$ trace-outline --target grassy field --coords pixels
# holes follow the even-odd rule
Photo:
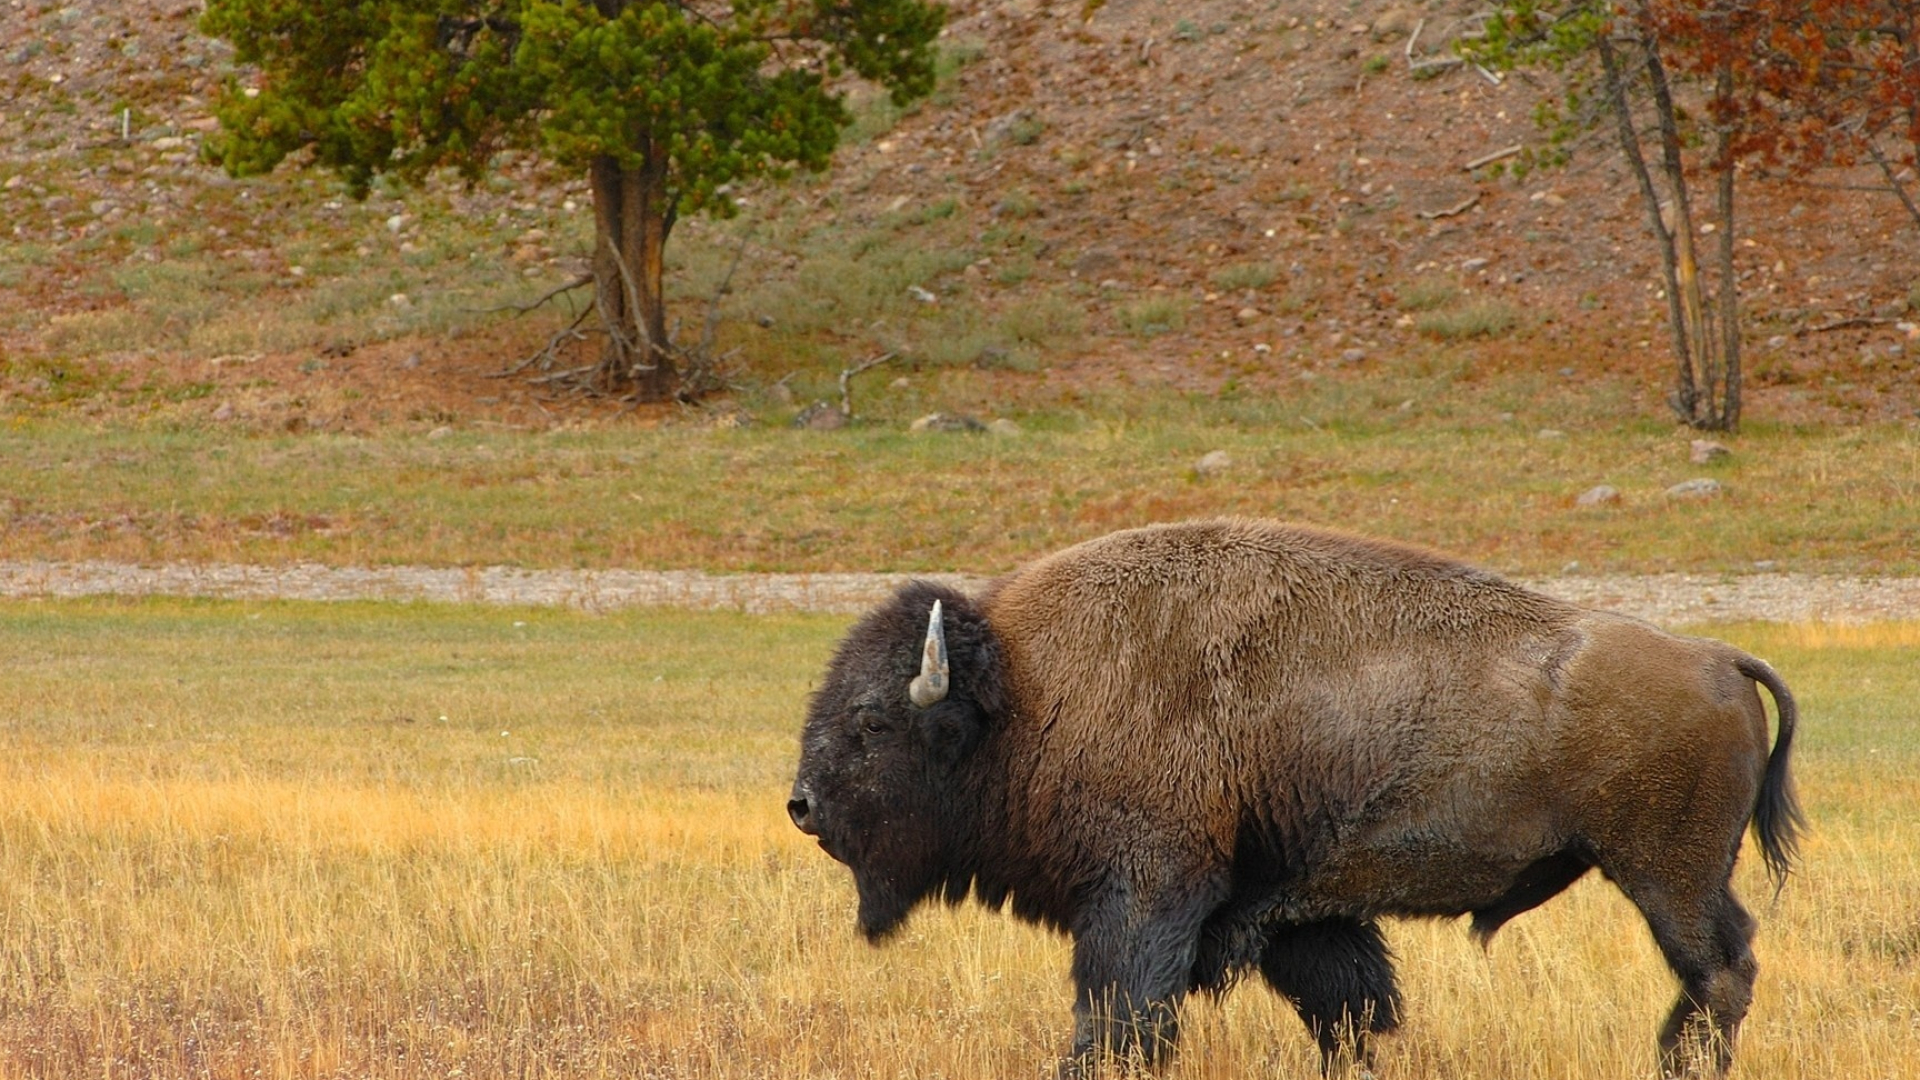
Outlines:
[[[874,951],[854,934],[851,879],[786,823],[783,807],[805,695],[843,621],[831,618],[629,613],[612,616],[459,607],[94,601],[0,605],[0,1077],[963,1077],[1043,1075],[1067,1034],[1066,942],[972,908],[921,912],[890,947]],[[1735,625],[1714,631],[1767,657],[1792,681],[1805,709],[1797,772],[1814,827],[1802,870],[1774,900],[1753,864],[1739,878],[1761,924],[1762,979],[1736,1070],[1747,1078],[1895,1078],[1920,1074],[1920,758],[1918,625],[1860,628]],[[1610,887],[1590,881],[1508,928],[1483,955],[1456,923],[1393,925],[1411,1010],[1404,1033],[1383,1047],[1380,1075],[1404,1078],[1650,1076],[1653,1032],[1673,989],[1638,920]],[[1312,1047],[1287,1010],[1253,986],[1194,1008],[1176,1076],[1312,1075]]]
[[[1552,574],[1574,560],[1592,571],[1749,570],[1762,561],[1784,570],[1920,573],[1920,516],[1888,511],[1920,504],[1920,432],[1911,427],[1749,428],[1728,459],[1704,466],[1688,462],[1688,437],[1664,425],[1603,421],[1544,434],[1529,419],[1500,420],[1501,397],[1452,393],[1455,412],[1425,418],[1375,406],[1413,390],[1393,383],[1367,390],[1330,388],[1310,400],[1263,402],[1135,400],[1086,414],[1052,410],[1023,416],[1020,435],[914,435],[894,426],[830,433],[785,430],[613,429],[547,434],[248,435],[194,428],[89,425],[70,416],[0,423],[0,459],[10,464],[0,504],[0,558],[616,567],[803,571],[1001,571],[1070,542],[1142,522],[1224,513],[1285,517],[1428,543],[1511,573]],[[1667,487],[1699,475],[1720,480],[1723,494],[1704,500],[1669,497]],[[1619,502],[1585,508],[1575,498],[1600,483],[1619,489]],[[1196,462],[1217,449],[1233,459],[1225,473],[1203,476]],[[908,416],[925,402],[894,405]]]

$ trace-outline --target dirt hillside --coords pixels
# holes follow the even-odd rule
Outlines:
[[[1638,198],[1602,134],[1578,147],[1571,166],[1518,177],[1476,162],[1543,139],[1530,117],[1548,82],[1441,63],[1478,8],[1455,0],[1241,3],[1234,0],[956,0],[947,39],[963,62],[950,88],[879,137],[845,147],[813,213],[867,221],[906,201],[946,198],[979,231],[1013,219],[1038,239],[1035,284],[1088,283],[1106,297],[1172,295],[1187,303],[1178,335],[1151,340],[1119,332],[1108,304],[1089,304],[1087,338],[1046,376],[1070,383],[1277,387],[1306,369],[1362,378],[1369,364],[1416,342],[1411,293],[1440,284],[1525,314],[1519,325],[1476,346],[1478,365],[1565,374],[1608,373],[1633,380],[1647,414],[1657,414],[1668,362],[1657,266]],[[21,356],[47,352],[45,321],[117,302],[89,279],[90,262],[157,256],[112,247],[106,231],[149,216],[190,221],[209,193],[232,183],[195,158],[217,84],[232,69],[227,48],[196,33],[197,0],[0,0],[0,225],[33,263],[0,268],[0,348]],[[1912,301],[1920,286],[1920,232],[1864,170],[1799,180],[1745,176],[1741,249],[1751,413],[1794,419],[1912,419],[1920,408]],[[349,365],[362,392],[413,402],[403,415],[487,414],[525,396],[485,377],[519,343],[479,337],[459,343],[405,341],[372,347],[381,362]],[[232,231],[236,249],[261,267],[273,264],[271,207]],[[287,380],[311,357],[287,355],[248,370],[253,381]],[[49,158],[96,161],[54,181],[34,166]],[[1278,281],[1237,280],[1229,270],[1252,263],[1273,267]],[[87,155],[126,138],[140,154]]]

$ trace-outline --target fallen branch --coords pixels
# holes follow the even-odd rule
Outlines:
[[[1821,325],[1801,328],[1799,332],[1802,335],[1814,333],[1824,333],[1844,329],[1886,325],[1894,321],[1892,319],[1880,317],[1858,316],[1839,318]]]
[[[591,364],[555,372],[529,380],[532,384],[536,385],[563,382],[594,371],[599,367],[598,362]]]
[[[1463,171],[1471,172],[1481,167],[1520,154],[1524,148],[1524,144],[1514,144],[1508,147],[1483,155],[1466,163],[1462,166]]]
[[[1428,220],[1432,220],[1454,216],[1465,212],[1477,204],[1481,198],[1482,192],[1476,191],[1469,197],[1451,206],[1442,209],[1416,212],[1417,217]]]
[[[843,415],[850,419],[854,418],[851,402],[851,379],[871,369],[896,359],[898,353],[888,352],[865,361],[853,368],[842,371],[838,379],[841,395],[841,408]]]
[[[523,315],[530,313],[545,305],[556,297],[593,283],[592,274],[584,274],[552,289],[527,305],[507,304],[485,309],[467,309],[468,314],[493,314],[508,311]]]
[[[1417,75],[1421,73],[1460,66],[1465,63],[1464,59],[1458,56],[1424,57],[1416,60],[1414,53],[1416,45],[1425,27],[1426,18],[1419,19],[1406,42],[1402,52],[1410,73]]]
[[[561,346],[566,340],[585,341],[585,335],[578,330],[579,326],[594,309],[590,307],[581,310],[569,325],[552,336],[544,347],[523,359],[512,367],[490,374],[488,378],[505,378],[514,376],[538,364],[550,368]]]

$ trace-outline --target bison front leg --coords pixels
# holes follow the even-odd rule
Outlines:
[[[1178,1037],[1178,1016],[1198,947],[1201,926],[1216,901],[1211,895],[1144,898],[1132,889],[1120,889],[1092,905],[1074,929],[1075,1035],[1070,1056],[1061,1064],[1061,1078],[1092,1076],[1103,1056],[1157,1067],[1170,1058]]]
[[[1273,989],[1290,1001],[1319,1044],[1323,1074],[1330,1074],[1346,1054],[1364,1067],[1369,1061],[1369,1036],[1392,1031],[1398,1026],[1401,1001],[1391,958],[1378,924],[1347,919],[1331,919],[1319,922],[1280,927],[1269,932],[1259,967]]]

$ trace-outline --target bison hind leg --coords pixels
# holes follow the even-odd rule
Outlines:
[[[1682,914],[1665,905],[1640,904],[1658,945],[1682,983],[1680,996],[1663,1026],[1659,1041],[1664,1076],[1681,1076],[1703,1070],[1718,1076],[1730,1067],[1735,1035],[1750,1006],[1758,966],[1750,947],[1756,923],[1728,888],[1722,887],[1694,912]]]
[[[1305,924],[1279,926],[1269,932],[1259,968],[1272,988],[1291,1003],[1318,1043],[1323,1072],[1331,1072],[1345,1054],[1364,1064],[1368,1057],[1367,1036],[1393,1031],[1399,1024],[1401,1001],[1391,957],[1377,922],[1338,918]]]
[[[1531,863],[1517,875],[1508,890],[1493,902],[1472,912],[1472,934],[1484,947],[1507,921],[1548,901],[1578,880],[1593,864],[1584,854],[1573,849],[1566,849]]]

